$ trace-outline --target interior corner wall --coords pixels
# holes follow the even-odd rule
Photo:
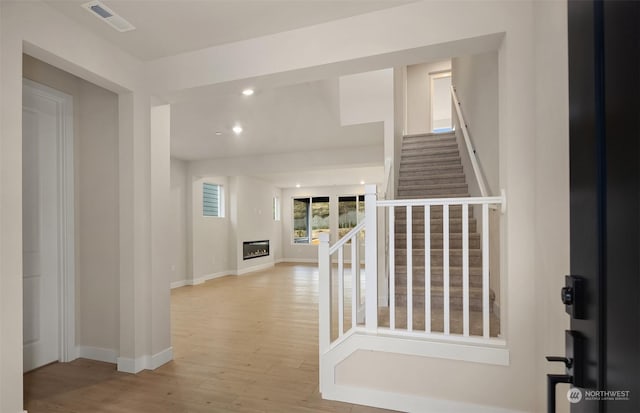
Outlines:
[[[406,89],[406,100],[407,134],[431,133],[431,109],[430,102],[431,98],[430,73],[451,70],[451,60],[444,60],[442,61],[424,63],[407,66]]]
[[[188,171],[187,162],[175,158],[171,158],[170,170],[171,200],[171,246],[170,250],[171,258],[171,283],[182,283],[186,281],[188,272],[187,265],[188,244],[187,241],[188,234],[187,229],[188,221],[187,221]]]
[[[71,95],[73,99],[74,135],[76,264],[76,344],[82,348],[105,350],[117,354],[119,343],[119,269],[118,196],[118,98],[115,94],[29,56],[23,55],[23,71],[24,77]],[[81,349],[80,356],[87,356]]]
[[[498,55],[496,51],[487,53],[456,57],[451,60],[452,83],[455,87],[472,143],[475,150],[479,165],[487,184],[489,194],[495,196],[500,194],[499,169],[498,92]],[[475,178],[472,171],[465,170],[468,181]],[[459,150],[465,150],[464,146]]]
[[[191,218],[192,248],[191,252],[192,268],[193,273],[188,277],[192,282],[197,283],[219,276],[228,274],[231,267],[229,259],[230,216],[231,210],[230,206],[231,190],[228,177],[194,177],[191,179],[192,191]],[[222,185],[224,208],[224,216],[220,217],[204,216],[202,208],[204,183]]]

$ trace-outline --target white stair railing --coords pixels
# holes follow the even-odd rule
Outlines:
[[[378,330],[390,334],[407,332],[429,337],[472,338],[470,323],[471,306],[470,283],[469,210],[474,206],[478,206],[482,211],[480,244],[482,264],[481,268],[482,298],[482,332],[480,336],[485,339],[490,339],[490,315],[492,311],[490,304],[489,256],[490,248],[489,207],[503,205],[504,201],[502,197],[464,197],[458,198],[396,200],[382,200],[375,202],[378,208],[384,209],[390,223],[388,235],[389,251],[389,320],[388,327],[378,326]],[[406,259],[405,271],[406,281],[406,327],[399,328],[396,322],[398,306],[396,302],[396,271],[397,267],[396,246],[396,214],[398,210],[404,211],[406,218],[403,222],[406,236]],[[462,306],[462,332],[457,334],[451,333],[451,260],[453,256],[461,268]],[[442,332],[434,332],[431,323],[433,316],[432,311],[435,307],[432,302],[432,262],[434,258],[442,258]],[[424,274],[417,274],[414,270],[414,230],[424,233]],[[460,233],[461,243],[460,253],[450,246],[452,217],[451,216],[452,207],[458,207],[460,211],[460,228],[454,232]],[[424,304],[414,305],[414,286],[416,274],[424,278],[424,297],[418,297]],[[415,330],[413,320],[417,307],[424,307],[424,329]],[[441,211],[442,216],[441,221],[442,231],[431,232],[433,210]],[[431,244],[432,236],[442,241],[441,257],[434,256]],[[418,208],[422,209],[423,219],[421,226],[414,221],[414,210]]]
[[[491,336],[490,263],[490,234],[489,209],[505,210],[505,197],[476,197],[398,200],[378,200],[375,185],[367,185],[365,199],[365,220],[334,245],[330,247],[328,234],[320,234],[319,259],[319,339],[320,355],[325,354],[353,331],[384,334],[390,336],[495,344],[502,341]],[[481,270],[481,309],[473,311],[471,306],[470,255],[470,212],[477,208],[481,211],[480,248]],[[398,211],[405,211],[406,255],[406,310],[406,324],[402,327],[396,320],[400,306],[396,301],[397,236],[396,215]],[[461,331],[452,332],[451,269],[451,259],[456,261],[456,272],[460,268],[461,273],[462,307],[462,326]],[[385,214],[389,223],[386,243],[389,247],[388,266],[378,274],[377,261],[378,248],[377,231],[377,213]],[[437,305],[432,301],[433,260],[442,258],[442,303]],[[387,311],[387,306],[378,306],[378,283],[380,279],[384,280],[384,274],[389,274],[388,324],[379,322],[379,312]],[[442,211],[442,256],[433,255],[432,236],[438,243],[440,231],[432,231],[432,217]],[[360,242],[363,232],[365,243],[365,286],[360,285]],[[414,250],[424,254],[424,274],[416,273],[414,265]],[[413,284],[424,276],[424,297],[414,297]],[[424,232],[424,252],[414,248],[414,233]],[[456,226],[455,233],[460,233],[460,248],[451,248],[452,221]],[[442,312],[442,331],[436,331],[433,327],[434,311]],[[471,330],[471,314],[481,318],[481,332]],[[351,243],[351,265],[346,273],[345,249]],[[345,296],[351,300],[350,323],[346,323],[347,318]],[[423,316],[419,311],[423,311],[424,327],[416,328],[415,315]],[[422,228],[414,219],[421,211],[423,219]],[[452,218],[452,214],[457,214],[459,209],[461,218]],[[364,289],[364,313],[362,307],[362,297]],[[418,300],[426,303],[416,305]]]

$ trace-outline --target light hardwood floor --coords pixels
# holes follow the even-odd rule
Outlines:
[[[154,371],[147,371],[134,375],[116,372],[114,365],[82,359],[69,363],[56,363],[25,374],[25,408],[31,413],[72,412],[76,413],[115,412],[127,413],[238,412],[254,413],[259,412],[341,412],[345,413],[384,412],[379,409],[322,400],[318,392],[318,340],[317,307],[318,275],[315,266],[280,264],[273,269],[237,277],[225,277],[193,287],[182,287],[172,291],[171,301],[174,360]]]

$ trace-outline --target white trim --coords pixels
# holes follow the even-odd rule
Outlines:
[[[249,273],[263,270],[274,267],[276,262],[272,261],[264,264],[260,264],[245,268],[236,270],[234,275],[244,275]]]
[[[281,262],[292,263],[309,263],[318,264],[318,259],[316,258],[283,258],[279,261]],[[297,245],[301,245],[303,244],[299,244]]]
[[[186,286],[193,286],[201,284],[209,280],[219,278],[230,275],[234,275],[233,271],[226,270],[228,271],[223,271],[215,273],[205,275],[191,280],[187,279],[171,282],[170,287],[172,289],[181,287]]]
[[[185,279],[183,280],[182,280],[171,282],[170,287],[170,289],[173,289],[185,286],[187,285],[187,280]]]
[[[93,360],[110,363],[117,363],[117,350],[96,347],[88,346],[77,346],[77,353],[78,357]]]
[[[56,144],[57,150],[58,215],[57,219],[58,247],[58,275],[59,335],[59,361],[68,362],[78,358],[75,343],[75,203],[74,187],[75,185],[74,166],[73,100],[72,96],[39,83],[23,78],[23,90],[55,103],[60,121]]]
[[[372,389],[336,384],[336,366],[357,351],[368,351],[409,355],[508,366],[509,362],[509,350],[502,346],[477,345],[460,343],[442,342],[404,337],[394,337],[368,333],[363,327],[351,330],[338,340],[336,340],[320,358],[320,378],[322,397],[326,399],[359,404],[388,409],[411,412],[424,412],[428,411],[441,412],[516,412],[497,407],[428,398],[414,395],[386,392]]]
[[[497,406],[492,406],[448,400],[424,397],[400,393],[387,392],[380,390],[343,385],[333,384],[321,394],[323,399],[338,401],[412,413],[433,412],[478,413],[519,413],[522,411],[502,408]]]
[[[173,360],[173,347],[169,347],[151,356],[150,363],[150,370],[154,370],[163,365]]]
[[[117,357],[117,370],[123,372],[135,374],[143,370],[154,370],[172,360],[173,360],[173,350],[171,346],[153,355],[144,355],[133,359],[131,358]]]

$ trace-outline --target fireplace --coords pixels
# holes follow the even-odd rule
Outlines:
[[[246,260],[270,255],[269,254],[269,240],[264,240],[260,241],[249,241],[243,242],[243,260]]]

